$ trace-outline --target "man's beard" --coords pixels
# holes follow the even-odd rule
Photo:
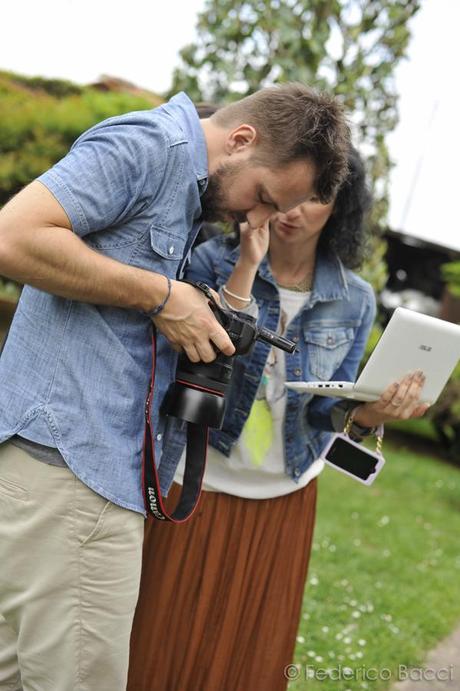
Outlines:
[[[215,172],[209,175],[207,188],[201,197],[202,214],[201,219],[208,222],[229,221],[229,215],[239,216],[237,212],[231,213],[228,208],[226,196],[224,188],[228,188],[229,183],[241,170],[244,164],[238,163],[224,163]]]

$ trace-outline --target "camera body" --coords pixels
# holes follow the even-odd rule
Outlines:
[[[227,332],[235,348],[235,352],[231,357],[219,352],[214,361],[207,363],[202,362],[192,363],[184,353],[179,356],[175,382],[170,386],[163,403],[163,412],[167,414],[195,424],[221,429],[225,412],[225,398],[231,380],[234,356],[249,354],[257,340],[262,340],[291,353],[295,350],[296,344],[263,327],[259,327],[255,319],[251,316],[222,308],[215,300],[207,284],[200,282],[192,284],[206,294],[209,300],[209,305],[219,322]]]

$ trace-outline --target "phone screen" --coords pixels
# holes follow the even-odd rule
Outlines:
[[[370,475],[374,473],[379,459],[369,454],[367,450],[358,447],[345,441],[342,437],[337,437],[324,458],[329,462],[363,480],[367,480]]]

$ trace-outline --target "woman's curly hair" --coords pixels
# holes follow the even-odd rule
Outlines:
[[[360,267],[366,255],[368,240],[365,224],[366,215],[372,205],[372,197],[366,182],[366,174],[363,161],[359,153],[355,148],[351,146],[348,157],[348,173],[347,177],[337,193],[332,213],[325,225],[321,233],[318,245],[318,251],[336,254],[347,268],[354,269]]]

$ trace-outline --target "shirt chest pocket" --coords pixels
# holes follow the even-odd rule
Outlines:
[[[307,365],[310,375],[315,378],[321,380],[329,380],[342,363],[347,355],[352,345],[354,336],[353,328],[336,327],[317,329],[305,327],[304,336],[307,352]]]
[[[186,242],[186,237],[173,234],[163,228],[152,226],[150,230],[150,244],[154,254],[154,261],[157,266],[162,269],[160,272],[173,278],[175,277],[180,263],[183,258],[184,249]]]

